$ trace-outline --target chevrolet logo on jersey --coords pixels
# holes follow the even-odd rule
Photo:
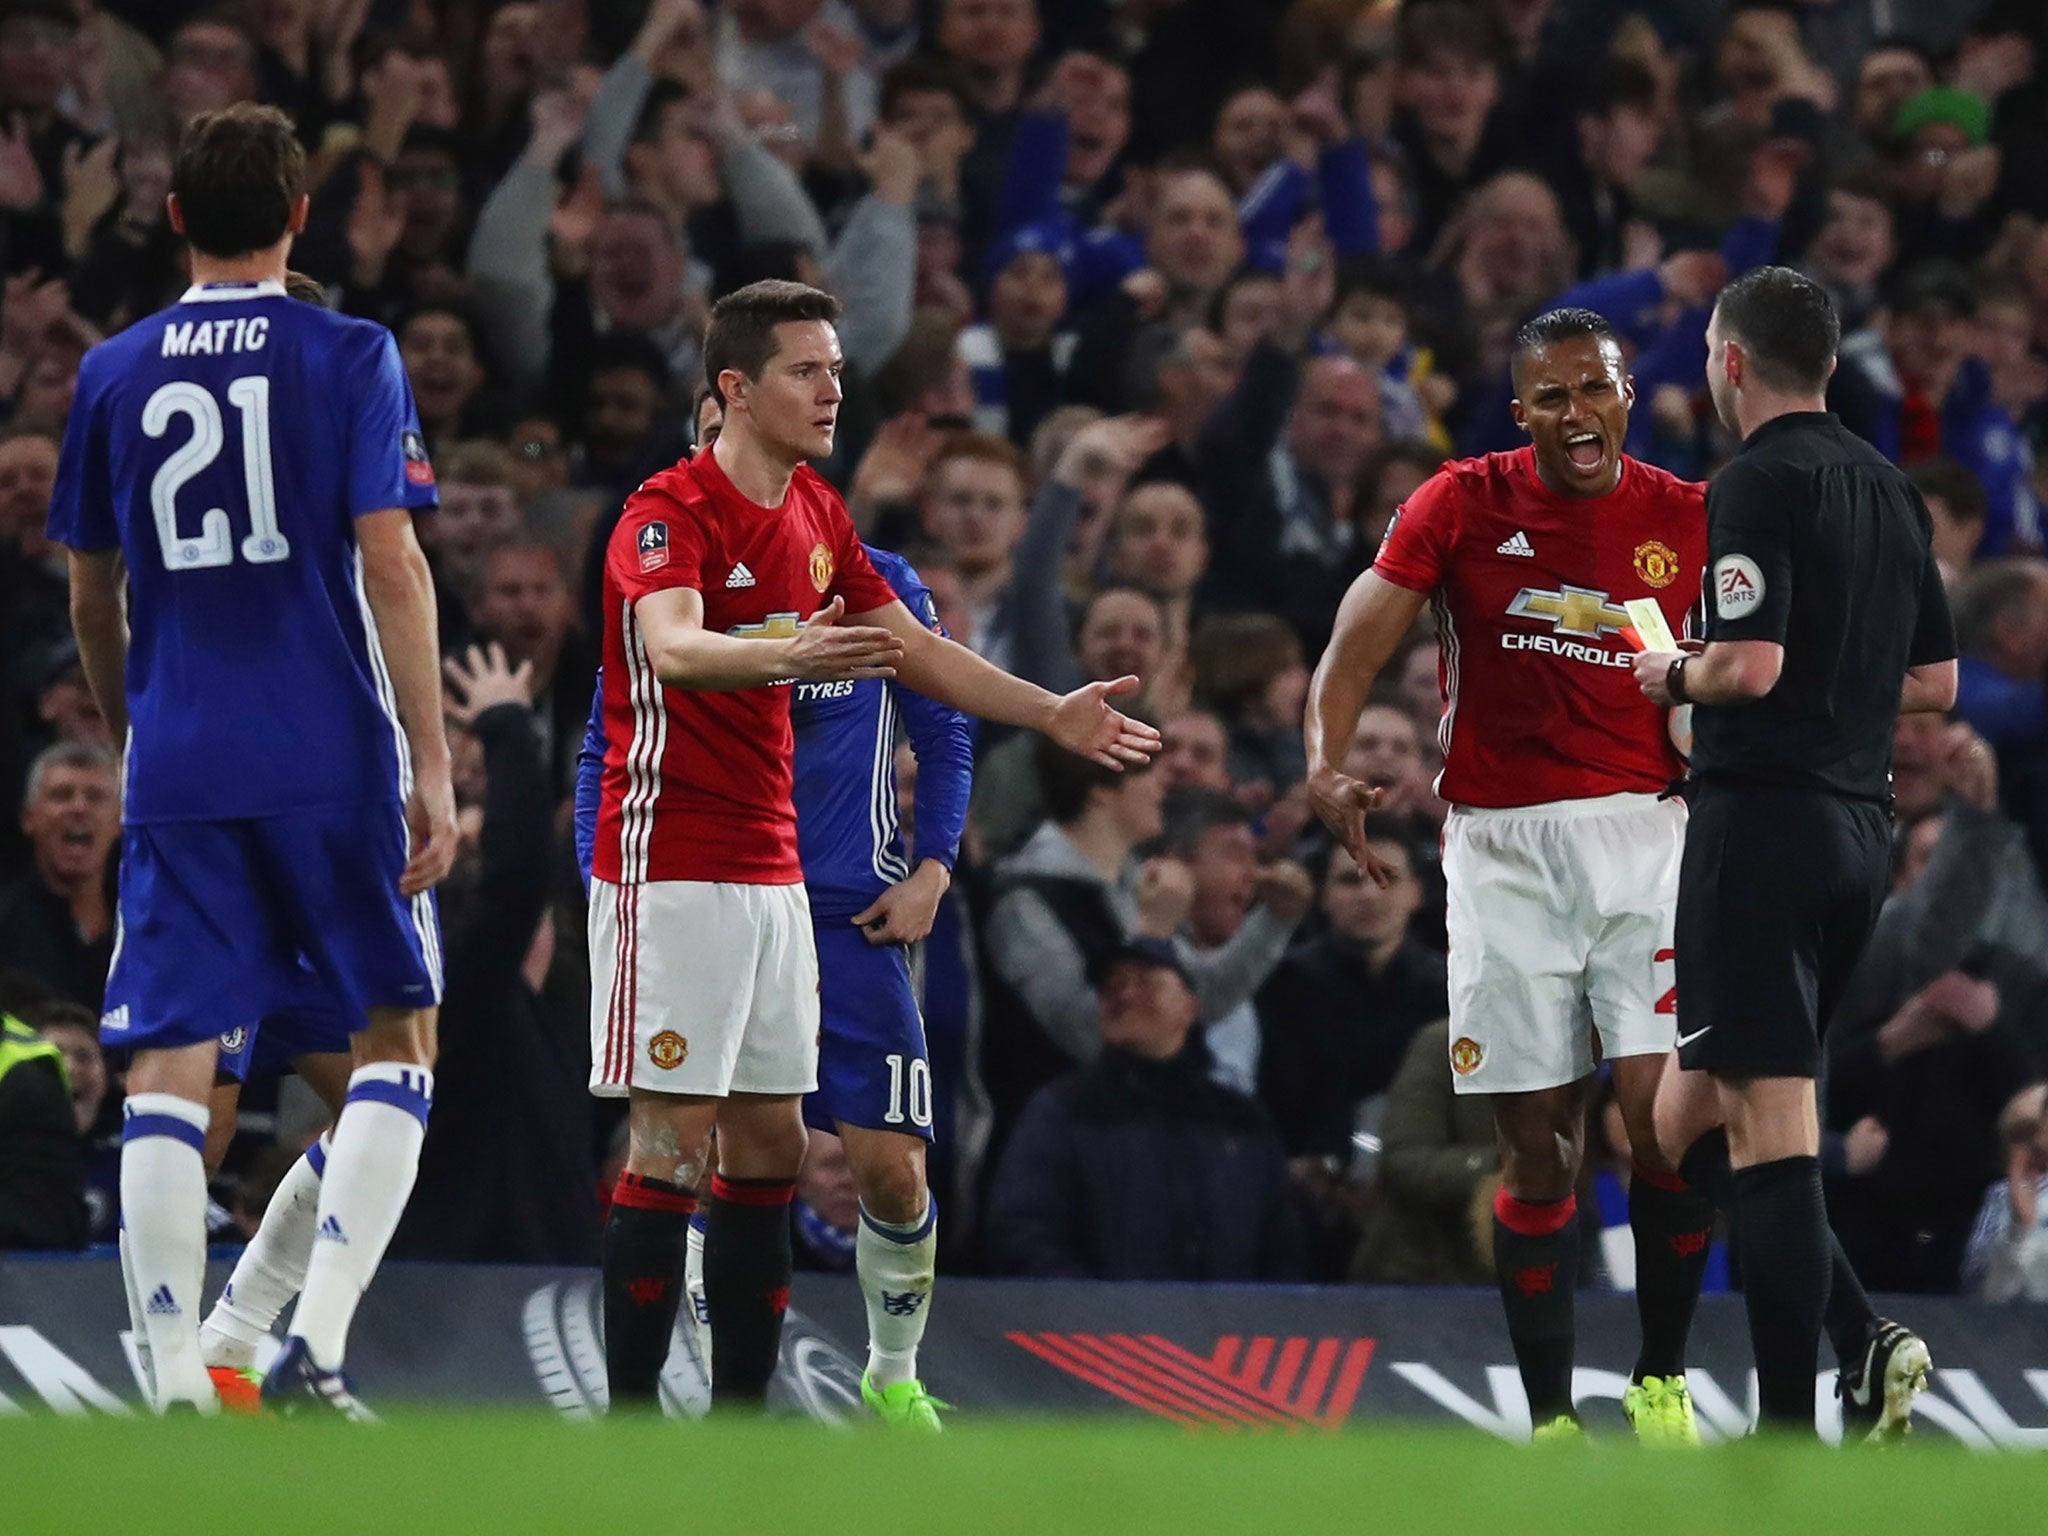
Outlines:
[[[1521,589],[1507,611],[1510,616],[1551,621],[1553,632],[1588,639],[1598,639],[1607,634],[1621,632],[1630,622],[1625,609],[1611,602],[1605,592],[1565,584],[1561,591],[1546,591],[1530,588]]]

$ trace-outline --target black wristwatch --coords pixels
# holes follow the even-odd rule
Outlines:
[[[1673,701],[1681,704],[1690,702],[1688,696],[1684,679],[1684,670],[1689,657],[1683,655],[1674,659],[1669,665],[1666,676],[1666,685],[1667,691]]]

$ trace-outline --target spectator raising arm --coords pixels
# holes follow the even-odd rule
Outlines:
[[[526,150],[491,193],[479,214],[467,261],[472,304],[495,343],[498,359],[514,387],[525,391],[540,386],[547,372],[553,288],[549,265],[548,232],[557,197],[556,165],[583,132],[583,110],[568,90],[550,90],[535,96],[531,109],[532,129]]]

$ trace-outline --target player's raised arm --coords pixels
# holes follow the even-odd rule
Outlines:
[[[1159,749],[1161,740],[1157,730],[1114,709],[1108,699],[1137,691],[1136,677],[1091,683],[1062,697],[1011,675],[957,643],[932,632],[898,600],[882,608],[854,615],[856,624],[879,626],[893,633],[903,644],[898,673],[907,686],[941,703],[988,720],[1036,729],[1075,753],[1112,768],[1148,761]]]
[[[413,836],[412,855],[401,877],[400,892],[411,896],[438,883],[451,869],[458,843],[449,750],[443,718],[437,611],[430,568],[416,538],[410,508],[394,507],[357,516],[354,531],[360,553],[363,586],[413,759],[414,784],[405,814]]]
[[[1313,675],[1308,696],[1304,725],[1309,798],[1320,819],[1344,844],[1362,870],[1383,886],[1387,878],[1366,844],[1365,817],[1377,794],[1369,786],[1343,773],[1341,765],[1374,682],[1422,610],[1427,595],[1390,582],[1368,569],[1352,584],[1340,606],[1333,633]]]
[[[792,634],[751,636],[716,633],[705,628],[703,597],[694,587],[670,587],[642,596],[633,607],[656,676],[664,685],[697,691],[720,692],[767,686],[789,680],[823,682],[893,677],[903,647],[885,627],[840,624],[845,615],[843,599],[836,598]]]

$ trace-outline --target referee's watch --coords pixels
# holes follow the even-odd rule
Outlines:
[[[1675,703],[1683,704],[1690,702],[1686,689],[1684,677],[1684,670],[1689,657],[1681,655],[1673,660],[1667,668],[1666,681],[1667,692]]]

